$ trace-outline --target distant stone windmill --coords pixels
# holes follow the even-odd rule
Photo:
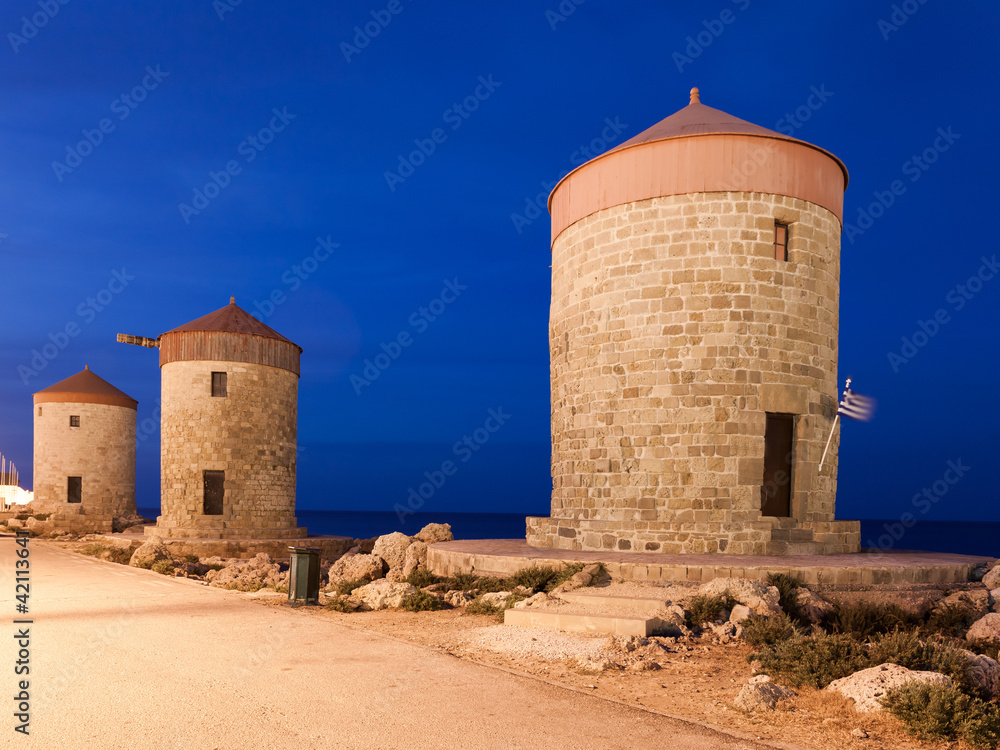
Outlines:
[[[20,505],[29,502],[32,496],[30,492],[26,492],[19,487],[19,473],[14,463],[10,461],[0,453],[0,511],[6,511],[13,505]]]

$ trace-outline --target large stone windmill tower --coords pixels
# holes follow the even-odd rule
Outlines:
[[[301,348],[238,307],[232,297],[229,305],[165,333],[155,340],[119,335],[120,341],[158,348],[161,373],[161,516],[148,532],[175,539],[292,539],[306,537],[306,529],[298,527],[295,519],[298,385]]]
[[[552,190],[552,290],[550,325],[553,487],[550,518],[528,518],[529,544],[570,549],[773,554],[854,552],[859,546],[858,522],[835,521],[836,459],[817,471],[825,439],[836,411],[840,245],[846,167],[830,152],[702,105],[694,88],[689,105],[627,142],[573,170]]]

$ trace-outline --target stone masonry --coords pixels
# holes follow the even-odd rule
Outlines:
[[[722,552],[756,554],[774,550],[775,529],[792,526],[791,519],[764,519],[760,511],[765,411],[797,413],[793,517],[813,534],[785,535],[786,540],[820,540],[829,551],[852,552],[852,535],[834,520],[835,462],[817,469],[837,400],[836,365],[840,222],[829,211],[798,199],[773,195],[731,192],[669,196],[610,208],[583,219],[562,233],[554,244],[551,324],[553,481],[552,518],[529,520],[529,543],[571,549],[614,549],[659,552]],[[775,219],[792,225],[788,262],[774,260],[772,245]]]
[[[286,369],[253,363],[199,360],[170,362],[162,366],[161,483],[161,513],[155,533],[167,538],[296,538],[305,535],[305,530],[296,526],[295,513],[298,375]],[[203,514],[203,472],[207,470],[225,471],[225,498],[222,516]],[[211,396],[211,372],[227,372],[227,397]]]

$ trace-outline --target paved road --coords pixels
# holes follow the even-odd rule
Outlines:
[[[234,594],[146,571],[99,562],[39,541],[31,541],[30,737],[14,732],[13,700],[15,685],[14,538],[0,537],[0,694],[5,700],[0,712],[0,747],[97,750],[120,748],[205,750],[271,748],[671,748],[720,748],[747,750],[765,747],[696,726],[471,663],[417,646],[342,626],[292,608],[263,607]]]

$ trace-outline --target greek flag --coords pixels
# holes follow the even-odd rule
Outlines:
[[[873,416],[876,404],[876,400],[872,398],[855,393],[848,388],[844,390],[843,398],[839,404],[838,411],[838,415],[843,417],[866,422],[871,420]]]

